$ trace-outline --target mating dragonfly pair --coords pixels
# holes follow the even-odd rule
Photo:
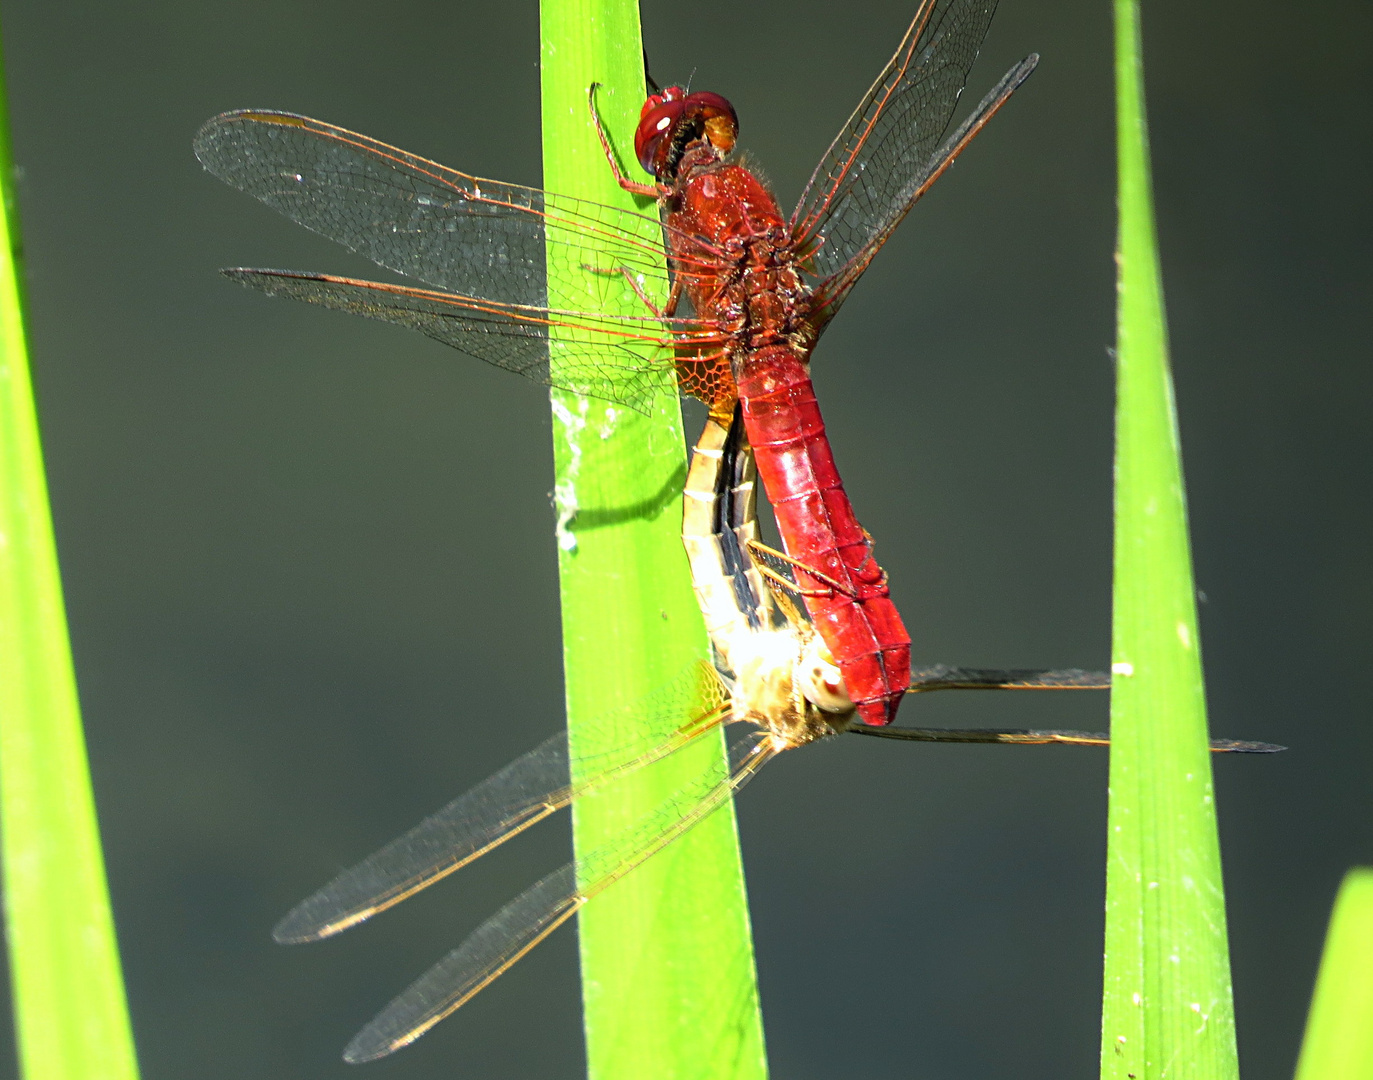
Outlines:
[[[818,165],[791,217],[784,218],[767,188],[731,156],[739,127],[732,106],[719,95],[670,87],[647,98],[635,136],[636,157],[654,182],[628,180],[601,130],[608,164],[623,189],[656,199],[659,216],[641,215],[533,189],[472,177],[341,128],[287,113],[239,110],[211,119],[195,138],[196,154],[209,171],[296,221],[429,288],[288,271],[233,269],[225,275],[257,289],[399,324],[544,383],[644,410],[671,364],[680,390],[705,402],[710,414],[693,454],[684,496],[683,539],[715,662],[690,671],[641,710],[670,718],[671,737],[597,762],[571,761],[561,734],[527,754],[299,904],[274,931],[279,942],[318,941],[390,907],[574,801],[667,757],[725,723],[739,725],[727,776],[704,775],[617,839],[542,880],[501,910],[387,1007],[344,1051],[347,1061],[374,1060],[414,1040],[477,993],[590,900],[717,809],[777,753],[842,731],[919,741],[1106,745],[1105,735],[1054,731],[917,729],[891,726],[904,695],[933,689],[1105,689],[1109,676],[1078,671],[911,670],[909,638],[837,473],[808,374],[809,356],[821,332],[902,217],[1034,70],[1036,55],[1013,67],[948,138],[944,135],[995,9],[995,0],[923,0],[900,46]],[[549,302],[549,270],[597,275],[643,307],[639,318],[557,310]],[[761,478],[786,550],[770,550],[758,542],[754,469]],[[1268,744],[1217,741],[1216,751],[1267,752]]]

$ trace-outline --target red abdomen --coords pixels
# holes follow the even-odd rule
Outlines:
[[[872,556],[870,538],[857,521],[838,474],[804,360],[790,346],[767,346],[750,356],[737,380],[745,427],[788,554],[805,567],[812,568],[842,587],[837,589],[799,569],[797,575],[807,609],[845,679],[846,687],[863,721],[871,725],[890,724],[910,681],[910,638],[888,593],[885,574]]]

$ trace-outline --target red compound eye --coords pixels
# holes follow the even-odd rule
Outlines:
[[[657,106],[668,101],[680,101],[687,95],[683,87],[672,86],[649,96],[641,108],[641,121]]]
[[[641,165],[648,173],[656,175],[661,158],[665,158],[672,134],[686,112],[686,105],[679,95],[683,94],[680,87],[670,87],[662,94],[648,98],[641,113],[641,119],[635,133],[635,146],[636,156]]]
[[[682,87],[668,87],[662,94],[651,96],[645,103],[635,135],[636,156],[644,170],[658,177],[670,167],[669,157],[672,146],[684,129],[689,129],[688,138],[698,138],[703,134],[722,156],[733,148],[737,132],[737,119],[731,104],[720,95],[708,92],[699,92],[687,95]]]

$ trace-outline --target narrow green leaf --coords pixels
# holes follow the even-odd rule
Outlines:
[[[1116,496],[1110,787],[1101,1075],[1115,1080],[1186,1077],[1190,1080],[1230,1080],[1238,1075],[1224,902],[1183,480],[1154,225],[1137,0],[1114,0],[1119,189]]]
[[[705,641],[680,542],[680,495],[685,476],[682,421],[667,365],[651,417],[555,390],[552,394],[564,649],[569,735],[573,756],[587,756],[630,743],[649,729],[665,734],[686,717],[644,714],[639,732],[608,730],[606,716],[669,683],[705,651]],[[732,804],[581,910],[579,925],[589,1074],[594,1080],[763,1077],[765,1062],[750,929]],[[614,181],[590,120],[586,94],[592,81],[602,84],[597,103],[622,160],[637,168],[627,136],[634,131],[645,90],[636,0],[541,0],[544,185],[550,190],[646,213],[644,237],[661,244],[656,206],[623,193]],[[574,838],[578,852],[598,850],[617,833],[712,768],[725,775],[721,739],[717,735],[574,808]],[[550,306],[643,316],[643,304],[620,278],[583,267],[559,267],[550,249]]]
[[[0,843],[3,849],[4,905],[19,1056],[23,1074],[31,1080],[132,1080],[137,1072],[88,771],[27,357],[17,263],[20,246],[6,110],[0,90],[0,175],[5,213],[0,219],[0,478]]]
[[[1295,1080],[1373,1080],[1373,868],[1355,868],[1346,876],[1332,914]]]

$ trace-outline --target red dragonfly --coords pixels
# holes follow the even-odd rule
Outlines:
[[[300,223],[434,289],[288,271],[233,269],[225,274],[253,288],[408,326],[486,361],[559,387],[643,409],[662,384],[663,365],[674,363],[681,389],[706,401],[716,419],[727,422],[737,396],[744,404],[745,425],[802,597],[865,723],[889,724],[910,681],[910,644],[866,531],[859,525],[839,478],[806,369],[816,339],[899,221],[1034,69],[1036,55],[1013,67],[949,137],[943,137],[994,12],[996,0],[923,0],[900,46],[817,166],[791,218],[784,218],[769,190],[742,166],[727,161],[738,131],[734,110],[722,96],[673,88],[648,98],[635,139],[637,155],[656,182],[638,185],[623,176],[606,141],[607,156],[623,188],[658,199],[662,220],[526,187],[479,179],[332,125],[286,113],[238,110],[212,119],[195,137],[196,154],[209,171]],[[619,317],[549,307],[548,265],[641,305],[643,316]],[[671,277],[662,268],[660,238],[666,234]],[[684,295],[692,313],[676,311]]]
[[[621,779],[680,752],[723,725],[731,725],[728,773],[707,768],[652,812],[606,843],[539,881],[499,910],[399,995],[356,1035],[343,1053],[349,1063],[376,1060],[414,1041],[459,1008],[602,892],[714,813],[777,754],[847,732],[920,742],[1108,746],[1105,734],[1055,730],[876,727],[852,723],[855,711],[833,669],[814,651],[814,632],[783,590],[755,577],[743,549],[755,531],[752,459],[738,421],[725,428],[711,419],[693,459],[684,500],[684,540],[716,654],[716,668],[701,664],[625,715],[625,726],[674,731],[661,743],[652,738],[571,766],[564,732],[532,750],[329,883],[295,907],[273,930],[277,942],[300,943],[327,938],[387,910],[579,799],[592,798]],[[1055,671],[967,669],[938,666],[913,673],[910,693],[957,689],[993,690],[1106,689],[1110,676],[1072,669]],[[1281,749],[1268,744],[1216,739],[1211,748],[1219,752],[1266,753]]]

